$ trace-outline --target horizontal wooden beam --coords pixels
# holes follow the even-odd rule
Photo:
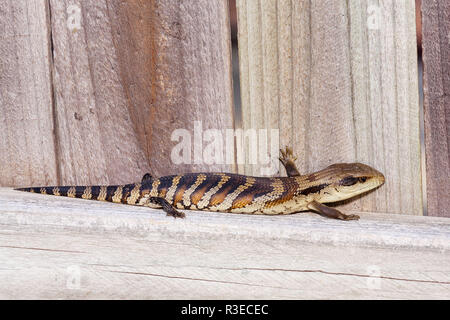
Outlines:
[[[169,218],[160,210],[84,200],[24,193],[0,187],[0,284],[0,299],[98,299],[142,298],[159,299],[354,299],[370,298],[425,299],[450,298],[450,219],[443,218],[373,213],[362,213],[359,221],[342,222],[324,218],[311,213],[282,216],[259,216],[187,211],[185,220]]]

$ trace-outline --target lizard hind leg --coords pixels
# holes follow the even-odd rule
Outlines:
[[[280,161],[283,165],[285,169],[288,176],[289,177],[299,176],[301,175],[298,170],[295,164],[295,160],[298,158],[293,155],[293,153],[292,149],[286,146],[285,150],[281,149],[280,150],[281,155],[279,158]]]
[[[151,202],[161,206],[163,210],[167,213],[168,216],[172,216],[175,218],[184,218],[185,216],[185,214],[184,213],[177,210],[165,199],[161,197],[150,197],[149,200]]]
[[[153,178],[151,174],[149,173],[147,173],[142,177],[141,182],[142,183],[143,183],[151,181]]]

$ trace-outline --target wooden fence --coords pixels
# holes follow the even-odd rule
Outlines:
[[[67,184],[115,184],[136,181],[147,171],[156,176],[191,171],[227,171],[258,175],[262,165],[239,164],[235,154],[231,163],[211,165],[196,161],[192,164],[176,164],[171,161],[171,152],[176,143],[171,137],[175,129],[185,129],[194,134],[196,122],[204,129],[279,129],[278,145],[291,145],[298,157],[297,164],[302,172],[311,172],[337,162],[364,162],[385,173],[387,183],[376,191],[342,205],[344,211],[368,212],[366,230],[382,230],[360,237],[355,246],[354,257],[374,257],[376,247],[384,252],[403,247],[388,267],[379,256],[374,264],[392,273],[378,277],[391,287],[388,291],[359,290],[345,293],[341,297],[437,297],[448,294],[448,255],[429,254],[440,275],[434,274],[431,265],[413,258],[411,248],[427,256],[427,248],[446,253],[449,238],[448,221],[406,217],[392,217],[386,214],[425,215],[450,217],[450,101],[449,96],[450,84],[450,5],[446,1],[424,0],[421,8],[422,20],[424,117],[424,149],[420,143],[421,120],[419,100],[415,0],[310,1],[306,0],[236,0],[237,13],[242,126],[234,121],[229,1],[105,0],[8,0],[0,2],[0,187]],[[358,232],[360,224],[349,228],[327,221],[331,238],[309,238],[307,230],[292,232],[286,229],[286,221],[301,229],[302,222],[316,231],[321,227],[310,221],[311,217],[257,218],[217,214],[211,218],[203,213],[193,220],[201,226],[176,221],[173,227],[158,218],[157,211],[149,210],[152,221],[140,220],[137,227],[130,208],[121,209],[107,204],[88,204],[106,212],[116,208],[111,216],[101,215],[97,226],[85,201],[45,199],[35,195],[26,195],[3,188],[0,197],[5,205],[0,213],[0,220],[11,235],[2,234],[4,257],[14,257],[14,250],[38,247],[63,252],[66,244],[74,252],[95,252],[89,242],[109,238],[118,251],[125,250],[127,241],[139,246],[132,233],[139,229],[159,233],[143,240],[148,244],[154,241],[192,241],[205,251],[209,247],[202,234],[220,239],[212,247],[226,246],[239,224],[249,223],[242,238],[255,245],[261,242],[283,246],[290,237],[304,250],[311,241],[326,255],[352,240],[344,234]],[[204,277],[205,283],[215,277],[230,286],[215,293],[212,285],[200,297],[334,297],[344,285],[369,270],[358,259],[346,273],[344,260],[328,265],[332,271],[315,273],[334,283],[329,294],[321,296],[313,289],[299,296],[288,280],[295,271],[319,268],[313,258],[307,262],[289,261],[292,268],[286,268],[288,254],[265,266],[270,272],[270,285],[259,294],[246,295],[237,289],[264,276],[263,265],[251,266],[252,261],[262,261],[269,253],[243,254],[243,263],[227,264],[225,276],[221,265],[242,248],[233,239],[234,249],[230,244],[216,260],[205,260],[211,264]],[[162,259],[173,259],[177,252],[156,250],[157,272],[137,253],[129,253],[142,267],[129,266],[119,270],[111,265],[121,260],[108,250],[103,253],[111,270],[97,270],[92,259],[79,260],[70,258],[71,263],[85,268],[89,281],[86,297],[178,297],[197,288],[201,266],[190,266],[184,275],[170,275],[175,265],[163,266]],[[195,283],[175,292],[157,295],[156,291],[119,292],[93,276],[99,272],[124,275],[119,281],[132,281],[137,274],[160,274],[159,286],[175,283],[177,277]],[[63,277],[66,266],[62,255],[52,260],[57,271],[37,255],[23,273],[38,289],[30,289],[30,297],[83,297],[83,292],[46,291],[53,277]],[[0,290],[0,297],[20,297],[25,290],[19,279]],[[415,276],[399,264],[404,259],[421,269],[413,286],[407,284]],[[0,278],[4,282],[17,270],[17,260],[12,259]],[[190,248],[193,257],[182,259],[187,266],[201,255]],[[55,214],[58,206],[71,212],[65,219]],[[434,236],[425,242],[413,243],[433,230]],[[269,224],[279,229],[279,236],[272,230],[256,231]],[[392,231],[381,219],[403,226]],[[46,236],[39,240],[43,233],[57,235],[58,242]],[[251,157],[250,148],[244,148],[246,161]],[[391,232],[397,232],[390,241],[383,237]],[[32,218],[38,212],[45,223]],[[246,140],[236,139],[236,148]],[[77,235],[85,238],[75,245]]]
[[[381,1],[376,7],[372,1],[238,1],[241,74],[244,127],[280,127],[280,145],[292,145],[299,158],[298,163],[300,170],[306,172],[316,171],[335,162],[363,162],[380,169],[387,176],[387,182],[383,188],[360,200],[352,202],[351,207],[358,210],[395,213],[422,214],[417,63],[414,1]]]

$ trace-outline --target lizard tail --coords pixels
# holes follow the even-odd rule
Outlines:
[[[36,187],[17,188],[13,190],[35,193],[69,197],[112,202],[119,203],[126,203],[128,198],[132,192],[138,194],[139,192],[140,185],[136,184],[130,184],[124,185],[92,186],[58,186]]]

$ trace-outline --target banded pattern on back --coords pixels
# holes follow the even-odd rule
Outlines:
[[[254,177],[235,174],[221,173],[189,173],[181,175],[173,175],[156,178],[150,178],[140,183],[123,185],[97,186],[63,186],[17,189],[23,191],[88,199],[143,206],[162,207],[154,198],[162,198],[175,208],[182,209],[217,211],[239,213],[274,214],[286,214],[306,210],[308,201],[320,199],[320,195],[328,193],[331,188],[328,181],[335,173],[335,168],[331,166],[323,170],[309,175],[290,177]]]
[[[179,175],[167,176],[152,180],[151,194],[155,196],[164,198],[178,209],[184,209],[244,213],[276,213],[276,207],[290,200],[296,195],[296,191],[299,185],[295,179],[286,177],[278,178],[253,177],[235,174],[217,173],[189,173],[181,176]]]
[[[102,201],[160,208],[173,217],[184,217],[184,213],[175,209],[184,209],[256,214],[288,214],[311,209],[323,215],[333,218],[344,220],[355,220],[360,218],[356,215],[346,215],[333,208],[327,207],[323,203],[335,202],[348,199],[376,188],[383,184],[385,180],[384,175],[371,167],[360,163],[348,163],[334,164],[320,171],[306,175],[301,175],[295,165],[295,159],[290,148],[286,148],[281,154],[280,160],[285,167],[288,177],[279,177],[265,178],[223,173],[191,173],[154,178],[149,173],[145,174],[140,183],[112,186],[63,186],[15,189],[17,190]]]

